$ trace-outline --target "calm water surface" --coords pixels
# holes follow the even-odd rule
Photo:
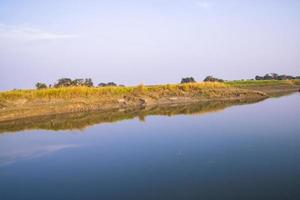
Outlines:
[[[137,118],[110,123],[99,124],[80,130],[53,131],[49,130],[31,130],[15,132],[5,132],[0,134],[0,200],[65,199],[181,199],[279,199],[300,199],[300,94],[296,93],[285,97],[270,99],[254,104],[234,106],[217,112],[187,115],[176,115],[171,117],[154,115],[143,117],[143,122]]]

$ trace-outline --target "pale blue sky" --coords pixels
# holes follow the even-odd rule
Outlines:
[[[257,74],[261,75],[271,72],[300,75],[300,1],[296,0],[151,0],[144,1],[132,0],[53,0],[49,1],[33,0],[0,0],[0,90],[34,87],[34,83],[39,81],[48,83],[52,83],[61,77],[79,78],[90,77],[97,83],[112,81],[127,85],[165,83],[176,83],[184,76],[192,76],[201,81],[206,75],[213,75],[226,79],[241,79],[252,78]]]

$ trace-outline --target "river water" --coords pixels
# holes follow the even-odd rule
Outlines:
[[[190,107],[158,108],[146,112],[134,111],[122,115],[108,114],[85,114],[85,116],[60,117],[54,116],[50,119],[41,119],[30,121],[14,122],[1,127],[0,140],[0,200],[65,199],[142,199],[231,199],[300,199],[300,93],[295,93],[281,98],[273,98],[251,104],[225,105],[208,104]]]

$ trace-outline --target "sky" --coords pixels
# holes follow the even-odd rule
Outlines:
[[[33,88],[36,82],[54,83],[58,79],[63,77],[76,78],[92,78],[95,84],[102,82],[114,82],[127,85],[169,83],[177,83],[184,77],[192,77],[201,82],[206,76],[211,75],[228,80],[239,79],[249,79],[255,76],[274,72],[281,74],[300,75],[300,0],[149,0],[145,1],[135,0],[0,0],[0,90],[6,90],[22,88]]]

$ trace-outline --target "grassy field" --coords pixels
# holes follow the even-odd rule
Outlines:
[[[149,94],[159,94],[157,95],[166,94],[170,94],[179,95],[183,92],[199,91],[205,89],[210,89],[227,88],[232,86],[222,83],[192,83],[190,84],[172,84],[152,86],[147,86],[141,85],[134,87],[74,87],[56,88],[52,88],[37,90],[15,90],[3,92],[0,92],[0,100],[14,100],[22,98],[30,100],[37,99],[50,99],[57,98],[68,99],[72,98],[99,97],[116,96],[131,95],[136,95],[134,96]]]
[[[258,81],[250,80],[246,80],[244,81],[241,80],[237,81],[230,81],[225,83],[227,84],[234,87],[255,87],[274,86],[272,87],[281,86],[291,86],[300,85],[300,80],[281,80],[283,81],[275,80],[256,80]]]
[[[52,88],[37,90],[14,90],[10,91],[0,92],[0,101],[22,99],[32,100],[37,99],[53,99],[57,98],[64,99],[94,97],[111,97],[129,95],[134,95],[134,96],[150,94],[155,95],[181,95],[186,92],[202,92],[205,90],[211,92],[216,89],[220,89],[239,88],[256,89],[260,87],[295,87],[300,85],[300,80],[296,80],[290,81],[291,80],[283,81],[271,80],[269,81],[263,80],[261,81],[231,81],[223,83],[211,82],[192,83],[186,84],[171,84],[151,86],[147,86],[141,85],[134,87],[74,87],[56,88]]]
[[[277,96],[281,94],[299,90],[300,86],[300,80],[266,80],[252,81],[254,80],[248,81],[249,80],[245,81],[235,81],[225,82],[229,85],[233,87],[239,88],[246,89],[254,90],[263,92],[271,96]]]

